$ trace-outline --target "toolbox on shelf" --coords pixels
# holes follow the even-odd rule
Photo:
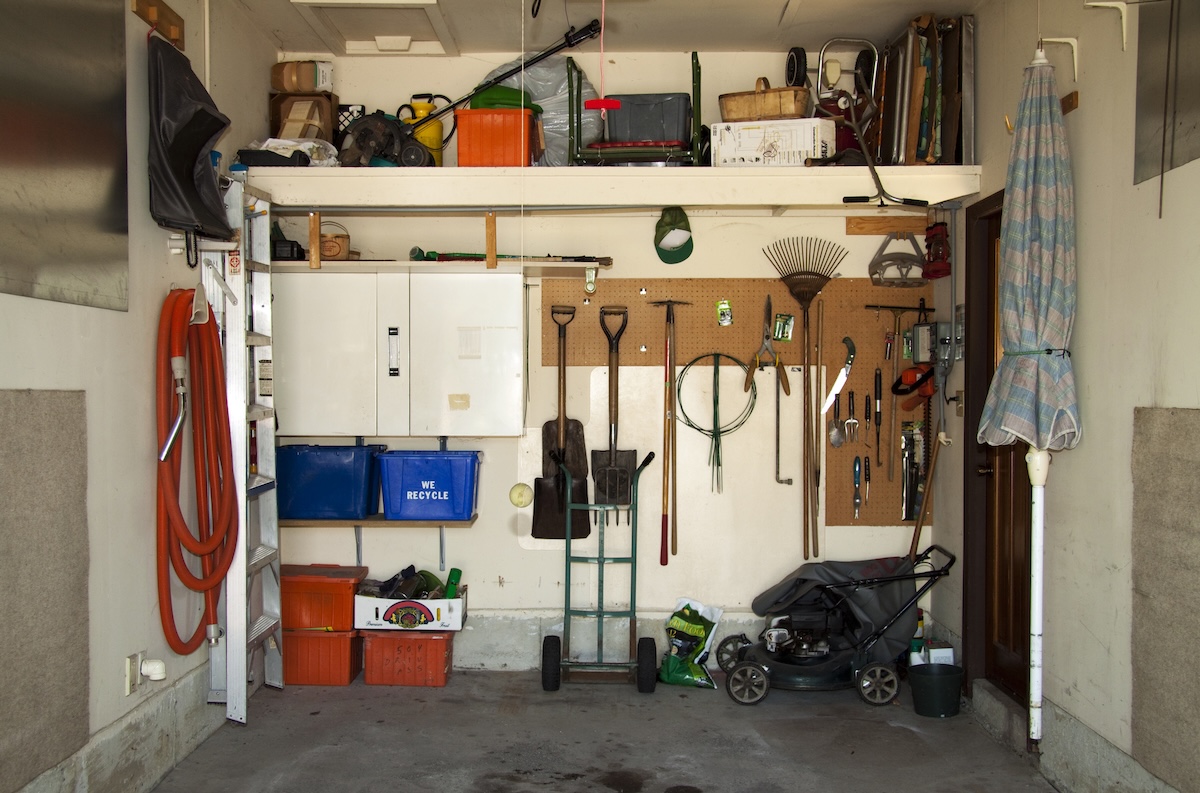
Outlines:
[[[459,109],[454,111],[457,124],[458,140],[457,162],[459,166],[531,166],[540,156],[537,129],[531,109],[502,108],[498,109]]]
[[[354,600],[357,584],[367,576],[368,568],[330,565],[302,565],[286,564],[281,566],[281,622],[284,630],[303,629],[345,631],[353,628],[354,612]]]
[[[609,95],[609,99],[620,101],[621,107],[607,110],[607,140],[612,142],[673,141],[689,141],[690,137],[691,97],[686,93]]]
[[[280,446],[276,452],[278,499],[278,514],[281,519],[361,519],[378,512],[380,487],[376,454],[387,448],[383,445],[335,446],[297,444]]]
[[[389,451],[379,454],[384,502],[384,517],[389,520],[463,521],[470,520],[474,514],[478,487],[479,451]]]

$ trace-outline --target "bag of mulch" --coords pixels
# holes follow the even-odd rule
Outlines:
[[[706,606],[693,599],[680,599],[666,626],[667,646],[659,672],[659,679],[665,683],[715,689],[716,685],[704,664],[708,657],[715,634],[716,625],[722,613],[722,609]]]

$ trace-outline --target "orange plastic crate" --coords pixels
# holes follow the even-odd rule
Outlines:
[[[455,111],[458,134],[458,165],[466,167],[479,166],[528,166],[533,164],[536,137],[532,109],[463,109]]]
[[[452,668],[452,654],[453,632],[429,632],[413,633],[386,631],[359,631],[364,638],[364,652],[365,662],[364,683],[371,685],[394,685],[440,687],[445,686]]]
[[[367,576],[367,567],[327,565],[281,565],[281,590],[282,626],[285,630],[302,629],[327,629],[335,631],[347,631],[353,629],[353,605],[357,584]]]
[[[354,631],[329,632],[296,630],[283,632],[283,672],[285,685],[309,685],[342,686],[348,685],[356,678],[363,667],[363,639]]]

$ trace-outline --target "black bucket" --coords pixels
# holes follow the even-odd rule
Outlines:
[[[908,668],[908,679],[912,692],[915,712],[919,715],[938,718],[958,715],[960,708],[960,697],[963,675],[963,667],[947,664],[921,664]]]

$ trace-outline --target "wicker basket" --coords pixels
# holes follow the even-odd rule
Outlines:
[[[772,89],[766,77],[760,77],[756,82],[756,91],[722,94],[719,99],[721,116],[723,122],[736,122],[803,118],[807,116],[809,91],[804,87],[792,87]]]

